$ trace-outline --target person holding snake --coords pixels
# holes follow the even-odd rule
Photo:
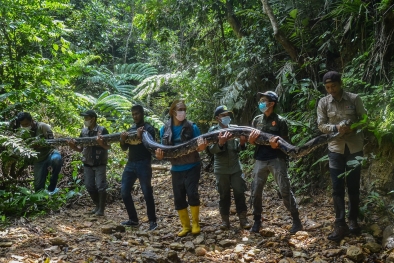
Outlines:
[[[180,238],[190,233],[195,234],[200,234],[199,215],[199,210],[200,202],[198,188],[201,170],[201,162],[199,152],[204,151],[207,146],[207,141],[200,137],[197,142],[198,146],[197,150],[185,155],[170,159],[172,165],[171,170],[175,209],[178,211],[179,216],[182,226],[182,230],[177,234]],[[200,136],[200,131],[196,124],[186,119],[186,105],[184,100],[175,100],[170,107],[170,118],[166,124],[160,128],[160,133],[161,143],[165,145],[177,145],[183,143]],[[162,149],[156,148],[155,155],[158,160],[162,160],[165,156]],[[190,206],[192,221],[192,225],[190,225],[188,206]]]

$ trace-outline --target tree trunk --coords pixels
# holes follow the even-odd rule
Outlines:
[[[269,18],[274,32],[274,35],[275,39],[279,42],[289,55],[294,62],[298,62],[298,54],[297,49],[286,37],[280,29],[280,27],[276,18],[274,15],[272,10],[268,2],[268,0],[261,0],[262,4],[263,4],[263,8],[265,12]]]
[[[235,16],[233,8],[233,1],[231,0],[227,0],[226,2],[226,6],[227,20],[237,37],[240,38],[244,37],[245,35],[242,31],[242,27],[240,22],[236,16]]]

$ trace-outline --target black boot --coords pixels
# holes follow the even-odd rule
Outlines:
[[[359,235],[361,233],[361,229],[359,225],[358,224],[357,220],[349,219],[349,229],[350,233],[354,234],[355,235]]]
[[[100,216],[104,216],[104,212],[106,203],[106,191],[100,191],[99,194],[99,208],[97,212],[96,211],[95,215]]]
[[[261,219],[257,220],[255,218],[254,223],[251,229],[250,228],[250,232],[259,233],[259,232],[261,225]]]
[[[335,222],[334,227],[334,231],[330,234],[329,234],[327,238],[332,241],[339,241],[349,234],[349,229],[346,223],[347,222]]]
[[[334,206],[336,216],[336,220],[334,226],[334,231],[330,234],[328,235],[328,239],[334,241],[339,241],[349,234],[349,229],[345,221],[345,202],[344,197],[338,196],[333,196]]]
[[[222,221],[221,226],[220,224],[220,229],[223,230],[228,230],[230,228],[229,215],[221,215]]]
[[[291,233],[289,234],[294,234],[298,232],[299,231],[303,230],[303,227],[301,221],[299,217],[299,213],[297,212],[293,213],[292,214],[293,222],[292,226],[289,231]]]
[[[251,227],[251,226],[247,218],[247,211],[244,211],[238,214],[240,225],[241,228],[244,229],[250,229]]]
[[[96,207],[91,211],[89,213],[91,214],[95,214],[99,209],[99,196],[98,192],[89,192],[89,194],[92,200]]]
[[[333,196],[334,206],[335,214],[335,218],[336,218],[335,222],[345,222],[345,202],[344,197],[338,196]]]
[[[350,233],[357,235],[360,234],[361,230],[361,229],[358,224],[357,221],[359,210],[359,195],[349,195],[349,227]]]

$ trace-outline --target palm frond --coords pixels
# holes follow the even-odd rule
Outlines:
[[[101,112],[119,116],[125,111],[129,110],[132,106],[132,102],[128,100],[129,99],[125,97],[117,94],[111,94],[113,95],[108,95],[104,97],[97,101],[97,104],[93,107]]]
[[[138,85],[137,86],[134,91],[136,95],[133,98],[136,100],[141,100],[147,96],[151,94],[160,90],[163,85],[168,85],[172,79],[176,78],[181,74],[179,73],[174,73],[176,74],[169,73],[167,74],[155,75],[147,78]]]
[[[79,93],[75,93],[76,96],[89,103],[93,105],[96,104],[97,100],[97,99],[90,95],[87,95]]]

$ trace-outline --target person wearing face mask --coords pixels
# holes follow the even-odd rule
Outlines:
[[[230,227],[230,223],[229,219],[231,200],[231,189],[232,187],[237,212],[239,219],[241,229],[249,229],[251,226],[247,219],[247,207],[245,197],[246,184],[243,176],[241,164],[239,158],[239,152],[246,149],[246,137],[242,135],[240,139],[233,139],[229,131],[219,133],[218,139],[218,143],[212,145],[208,147],[208,151],[214,155],[214,174],[216,178],[216,183],[220,198],[219,203],[219,209],[222,220],[221,229],[227,231]],[[226,106],[223,105],[216,108],[214,115],[218,124],[210,128],[208,132],[227,128],[235,125],[230,125],[232,115],[232,112],[228,110]]]
[[[75,140],[69,140],[68,144],[70,148],[83,154],[82,160],[84,164],[84,180],[85,186],[96,207],[89,213],[99,216],[103,216],[106,202],[106,190],[108,186],[106,176],[106,172],[108,157],[108,150],[111,149],[111,145],[109,145],[103,140],[102,135],[110,134],[106,128],[97,124],[97,116],[96,112],[92,110],[87,111],[79,114],[84,117],[84,127],[81,132],[80,137],[90,137],[97,136],[96,138],[98,145],[96,146],[89,146],[85,147],[79,146],[75,143]]]
[[[200,202],[198,188],[201,170],[201,164],[200,157],[198,152],[204,151],[207,146],[207,141],[200,138],[197,140],[198,150],[176,158],[169,159],[172,165],[171,169],[175,208],[178,212],[182,226],[182,230],[178,234],[179,238],[188,234],[187,233],[200,234],[199,215],[199,210]],[[171,104],[169,113],[171,117],[160,130],[161,143],[165,145],[177,145],[188,141],[200,135],[200,130],[194,123],[186,119],[186,106],[184,100],[176,100]],[[162,160],[165,156],[162,150],[158,148],[155,153],[157,159]],[[192,224],[190,227],[190,221],[187,207],[190,206],[192,218]]]
[[[270,172],[279,186],[279,190],[286,208],[292,215],[293,223],[289,231],[292,235],[303,229],[298,210],[297,204],[294,196],[291,190],[290,181],[287,172],[287,155],[280,150],[278,142],[279,136],[285,140],[289,140],[288,133],[288,127],[285,120],[273,111],[278,101],[278,97],[276,93],[271,91],[265,92],[257,92],[259,110],[262,114],[255,117],[251,125],[255,128],[251,133],[248,140],[253,146],[261,131],[275,135],[270,140],[270,145],[256,145],[254,156],[256,160],[252,174],[253,178],[251,193],[254,219],[254,223],[250,231],[258,233],[261,227],[262,199],[262,192]]]
[[[49,195],[53,195],[60,190],[56,187],[58,179],[58,176],[61,170],[63,163],[61,155],[58,151],[53,149],[52,147],[42,146],[33,147],[38,153],[37,158],[33,161],[34,167],[34,188],[36,192],[45,188],[45,184],[48,173],[48,168],[52,166],[52,173],[50,178],[50,182],[47,189]],[[34,121],[30,113],[26,112],[21,112],[17,114],[16,121],[16,127],[29,131],[31,137],[37,137],[45,139],[54,139],[54,135],[51,128],[48,124],[42,122],[38,122]]]

